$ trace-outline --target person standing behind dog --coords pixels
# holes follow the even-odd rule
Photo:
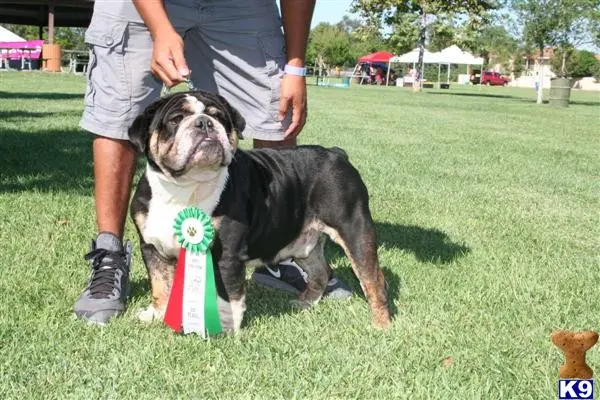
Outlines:
[[[173,87],[190,77],[196,88],[219,93],[241,112],[247,123],[243,136],[253,138],[254,147],[290,147],[296,145],[296,138],[306,122],[307,102],[304,62],[307,42],[315,0],[281,0],[281,16],[274,0],[96,0],[91,23],[86,32],[86,41],[91,47],[85,106],[80,126],[94,135],[93,150],[96,218],[98,233],[85,257],[93,264],[87,287],[75,302],[74,310],[77,317],[102,325],[125,310],[130,287],[131,242],[122,243],[137,156],[128,139],[128,128],[138,114],[159,97],[162,86]],[[305,273],[291,259],[279,265],[261,267],[254,272],[253,279],[259,284],[296,293],[302,291],[306,285]],[[347,298],[352,292],[343,282],[331,277],[326,295]]]

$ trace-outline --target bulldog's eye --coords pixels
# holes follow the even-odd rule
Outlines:
[[[179,124],[182,121],[183,117],[182,115],[176,115],[168,120],[168,123],[173,126],[175,126]]]

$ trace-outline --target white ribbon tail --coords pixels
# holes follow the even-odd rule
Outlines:
[[[200,334],[202,338],[206,338],[205,320],[204,315],[205,304],[206,276],[206,254],[194,254],[186,250],[185,259],[183,300],[182,311],[183,313],[182,318],[183,332],[186,334],[193,332]]]

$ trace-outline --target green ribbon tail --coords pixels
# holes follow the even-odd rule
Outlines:
[[[222,331],[222,327],[220,322],[217,301],[217,292],[215,282],[213,263],[212,255],[210,249],[206,253],[206,277],[205,302],[205,327],[209,335],[216,335]]]

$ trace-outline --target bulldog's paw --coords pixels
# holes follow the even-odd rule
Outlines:
[[[242,297],[241,300],[228,302],[219,297],[218,298],[218,308],[221,325],[224,332],[231,333],[237,333],[240,329],[243,319],[244,313],[246,308],[245,303],[245,297]]]
[[[302,310],[307,310],[313,307],[314,303],[304,300],[297,299],[293,299],[289,301],[291,305],[294,308]]]
[[[156,320],[162,320],[164,317],[164,310],[159,310],[152,305],[151,305],[147,308],[139,312],[138,317],[139,320],[145,323],[151,323]]]

